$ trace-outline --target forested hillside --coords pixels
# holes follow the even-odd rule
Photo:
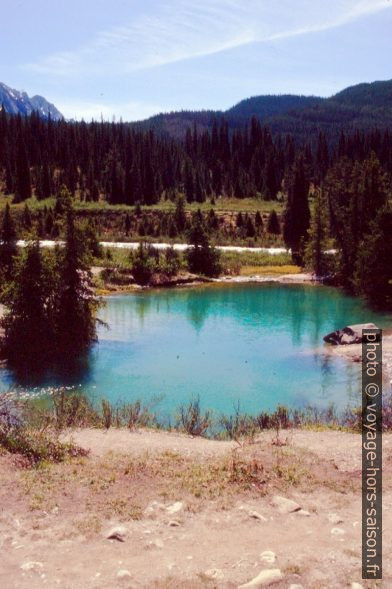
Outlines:
[[[187,128],[195,123],[200,130],[211,129],[214,123],[224,118],[228,123],[230,130],[245,126],[253,115],[270,128],[273,133],[291,133],[296,141],[316,141],[320,130],[326,133],[332,141],[337,141],[341,132],[351,132],[357,130],[371,130],[375,128],[386,129],[392,126],[392,80],[352,86],[327,99],[323,98],[290,95],[272,96],[258,96],[246,99],[226,111],[190,111],[161,114],[137,124],[137,127],[145,130],[151,128],[177,138],[184,137]]]

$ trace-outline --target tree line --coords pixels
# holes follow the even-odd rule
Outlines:
[[[7,115],[3,109],[0,113],[0,191],[14,195],[14,202],[23,202],[33,194],[40,200],[57,195],[63,185],[82,201],[105,201],[112,204],[153,205],[163,198],[174,200],[178,194],[183,194],[188,202],[202,202],[222,196],[275,200],[285,194],[287,180],[299,156],[303,157],[308,181],[312,185],[320,185],[330,168],[343,156],[355,161],[365,161],[373,151],[386,171],[392,173],[392,134],[388,131],[341,133],[339,141],[331,143],[322,131],[315,143],[311,137],[298,143],[291,135],[273,134],[254,117],[246,127],[231,130],[224,120],[214,123],[211,130],[200,129],[196,126],[187,130],[184,140],[178,141],[163,135],[156,135],[153,130],[140,131],[125,123],[45,121],[35,114],[25,118]]]

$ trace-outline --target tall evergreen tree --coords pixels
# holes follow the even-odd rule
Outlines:
[[[17,149],[16,170],[16,182],[14,202],[21,202],[31,197],[31,181],[30,170],[25,143],[21,136],[18,139]]]
[[[8,280],[11,278],[14,265],[15,257],[17,253],[17,235],[14,223],[11,215],[9,203],[7,203],[5,208],[0,235],[0,277],[1,275]]]
[[[303,156],[300,156],[296,161],[291,172],[288,183],[288,191],[286,207],[284,215],[284,228],[283,235],[286,246],[291,249],[293,260],[297,263],[301,264],[303,260],[303,249],[310,223],[310,212],[308,199],[309,187],[309,182],[306,174]]]

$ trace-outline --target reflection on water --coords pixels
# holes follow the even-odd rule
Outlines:
[[[153,291],[108,298],[100,316],[111,328],[99,327],[99,341],[88,358],[72,369],[67,368],[48,375],[15,375],[2,371],[0,385],[3,390],[15,384],[80,384],[91,394],[104,396],[113,401],[142,399],[148,401],[162,395],[161,410],[169,412],[198,394],[204,406],[229,413],[239,401],[241,410],[252,412],[274,409],[278,403],[293,407],[312,405],[323,407],[333,404],[342,410],[348,403],[359,404],[359,366],[322,353],[322,335],[345,324],[373,321],[383,327],[388,326],[387,318],[366,309],[360,301],[345,296],[336,290],[322,287],[245,284],[241,285],[220,285],[195,288]]]

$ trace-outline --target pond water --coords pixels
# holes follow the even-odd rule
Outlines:
[[[113,402],[142,400],[163,414],[172,414],[179,405],[199,396],[203,407],[230,414],[239,402],[241,411],[252,413],[274,409],[279,404],[300,408],[309,405],[325,408],[333,404],[339,409],[360,403],[360,365],[323,354],[323,335],[347,324],[373,321],[383,328],[392,326],[390,319],[367,309],[361,301],[344,295],[336,289],[316,286],[264,284],[227,284],[192,288],[155,290],[107,298],[99,316],[109,327],[99,327],[99,342],[94,348],[85,367],[78,374],[47,377],[38,385],[81,384],[83,390],[96,399],[104,397]],[[15,378],[8,370],[0,373],[0,389],[5,390],[15,385]]]

